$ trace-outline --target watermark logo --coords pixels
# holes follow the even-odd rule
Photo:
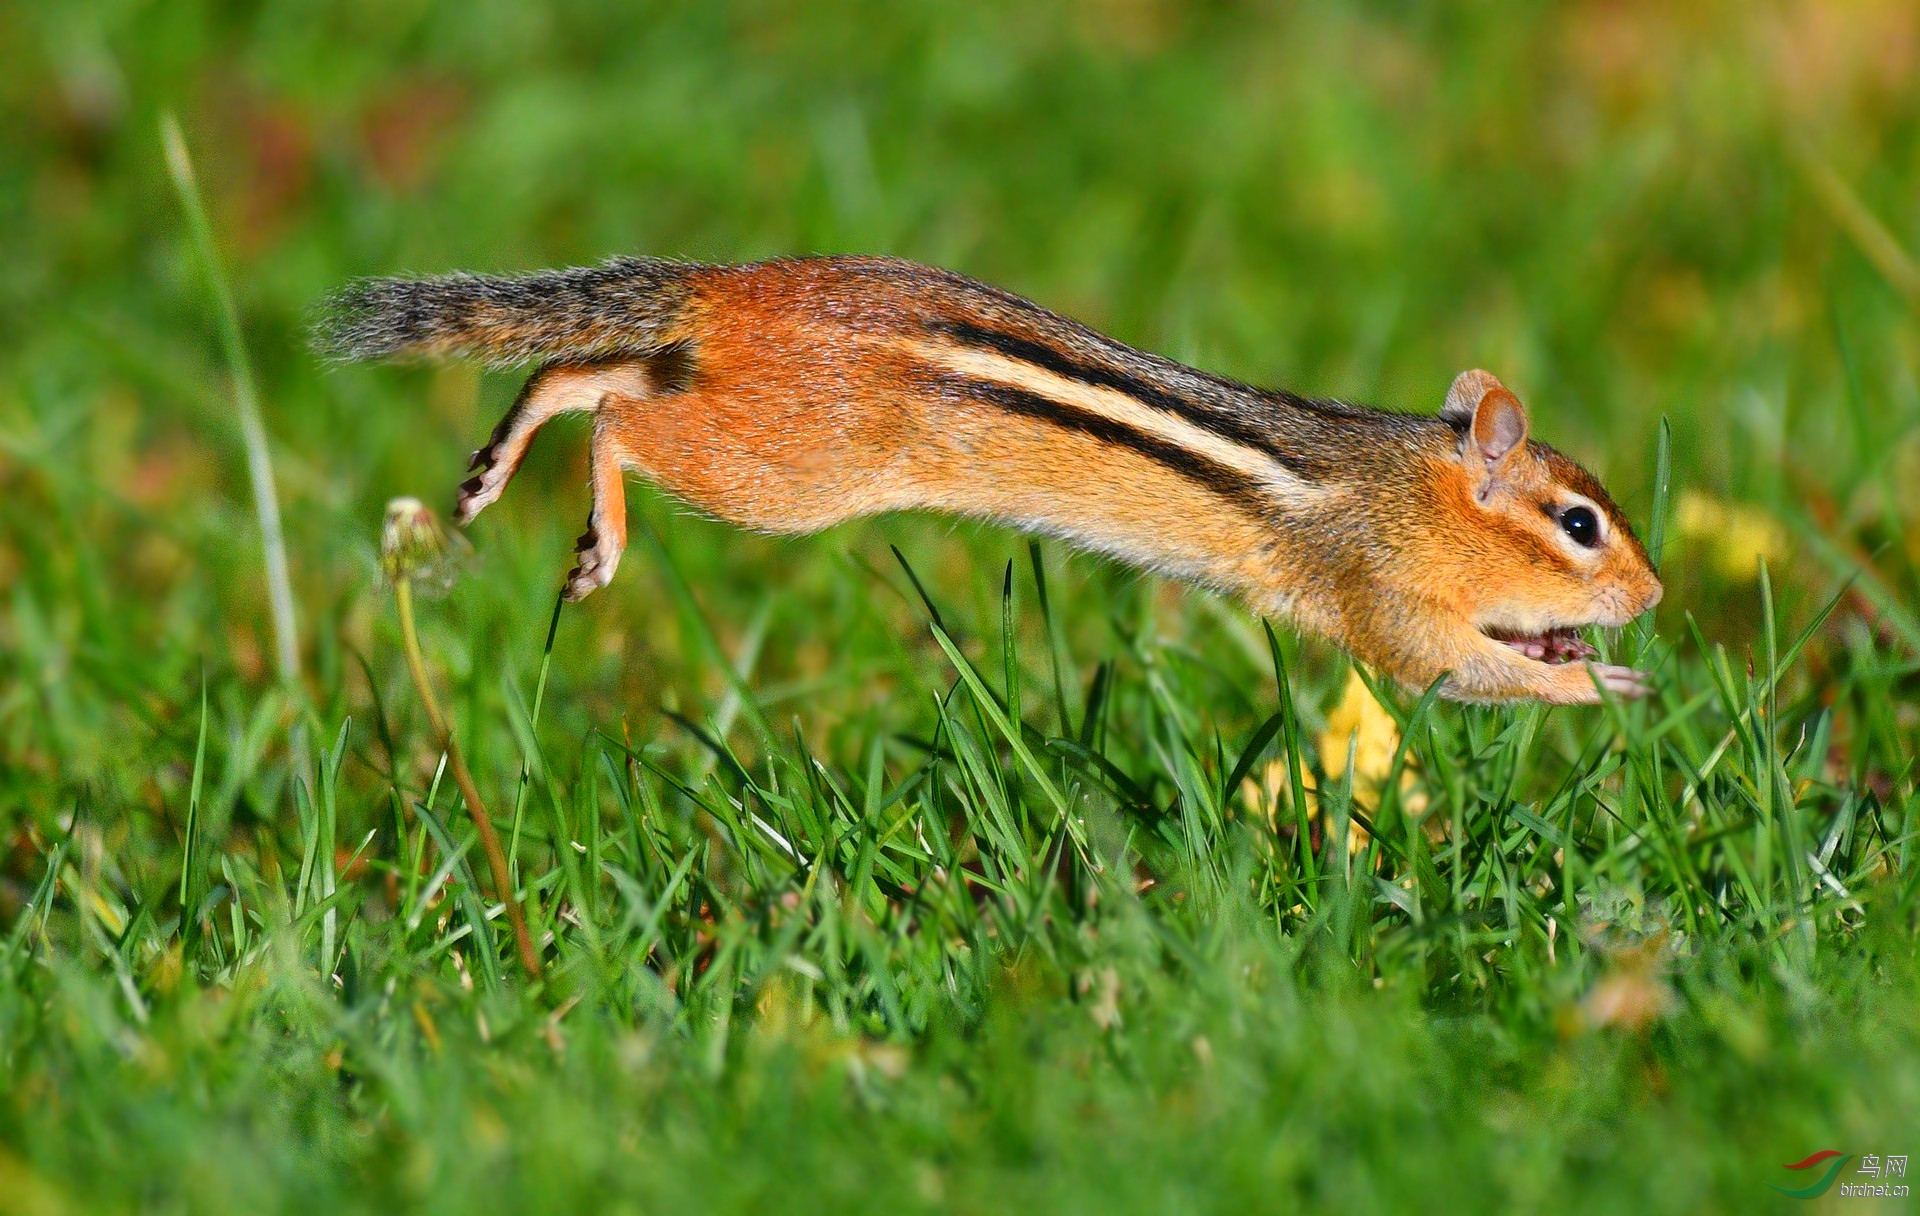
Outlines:
[[[1840,1182],[1839,1197],[1850,1198],[1905,1197],[1910,1193],[1906,1184],[1888,1181],[1905,1178],[1908,1159],[1907,1155],[1864,1154],[1860,1156],[1857,1169],[1848,1177],[1852,1180]],[[1815,1152],[1799,1162],[1787,1164],[1782,1168],[1794,1171],[1807,1171],[1811,1181],[1799,1187],[1789,1187],[1769,1182],[1771,1188],[1792,1198],[1812,1199],[1822,1196],[1832,1188],[1854,1156],[1832,1149]],[[1863,1176],[1871,1181],[1859,1181]]]

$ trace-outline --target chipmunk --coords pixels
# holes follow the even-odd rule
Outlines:
[[[1230,594],[1339,644],[1380,671],[1418,689],[1447,673],[1443,693],[1456,700],[1585,703],[1648,691],[1640,672],[1601,663],[1576,628],[1623,625],[1658,602],[1663,588],[1627,519],[1591,473],[1529,437],[1523,404],[1486,370],[1455,378],[1436,417],[1389,412],[1242,385],[1129,347],[1024,299],[953,273],[883,257],[816,257],[724,266],[641,258],[521,276],[361,280],[331,298],[315,331],[316,348],[338,360],[465,354],[499,365],[538,365],[486,445],[474,454],[453,515],[464,526],[502,494],[542,424],[563,411],[591,412],[591,516],[564,594],[577,600],[610,582],[626,544],[623,473],[631,468],[711,516],[763,532],[806,533],[873,512],[929,508],[1011,524]]]

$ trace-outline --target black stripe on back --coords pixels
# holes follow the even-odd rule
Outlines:
[[[1236,505],[1256,519],[1267,520],[1275,508],[1274,500],[1255,478],[1167,440],[1146,433],[1101,414],[1079,408],[1018,387],[946,373],[936,376],[941,385],[1009,412],[1088,435],[1108,444],[1125,448],[1152,460]]]
[[[1021,336],[967,322],[939,321],[928,324],[930,331],[969,346],[989,349],[1086,385],[1118,391],[1147,406],[1177,416],[1217,436],[1264,453],[1300,478],[1313,479],[1314,471],[1305,460],[1276,446],[1261,430],[1241,420],[1225,416],[1171,390],[1117,370],[1077,360],[1051,346]],[[1290,404],[1294,399],[1289,395],[1281,395]]]

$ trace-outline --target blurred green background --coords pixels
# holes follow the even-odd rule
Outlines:
[[[590,1203],[594,1178],[640,1178],[641,1207],[780,1199],[797,1171],[841,1206],[1171,1208],[1277,1193],[1307,1205],[1703,1208],[1760,1194],[1762,1163],[1845,1150],[1904,1151],[1873,1138],[1920,1111],[1912,758],[1920,740],[1920,8],[1909,0],[1218,4],[17,1],[0,5],[0,1210],[57,1211],[60,1191],[193,1206],[540,1206],[537,1173],[513,1163],[566,1162],[548,1204]],[[1456,372],[1496,370],[1529,404],[1537,434],[1597,470],[1637,522],[1653,512],[1663,417],[1673,455],[1661,698],[1611,733],[1600,711],[1442,711],[1419,747],[1420,796],[1454,808],[1422,873],[1437,919],[1361,887],[1325,915],[1242,880],[1278,837],[1241,829],[1280,795],[1224,787],[1236,751],[1275,707],[1266,641],[1237,607],[1045,546],[1057,638],[1035,611],[1025,542],[1007,532],[929,518],[885,518],[809,539],[742,535],[634,486],[636,544],[610,586],[560,620],[542,717],[519,732],[554,597],[587,511],[582,428],[548,430],[424,631],[497,818],[536,733],[558,774],[527,828],[526,878],[554,935],[555,988],[517,1004],[511,988],[475,992],[451,903],[403,927],[411,800],[434,752],[399,661],[376,551],[383,503],[410,493],[442,508],[519,379],[465,366],[327,369],[305,350],[309,310],[357,275],[517,270],[640,253],[725,261],[830,251],[885,253],[951,266],[1204,369],[1311,394],[1433,411]],[[728,739],[754,769],[857,791],[869,865],[926,785],[956,678],[888,547],[897,545],[996,687],[1027,687],[1028,731],[1070,734],[1111,676],[1110,733],[1094,741],[1170,818],[1215,782],[1208,845],[1143,879],[1138,920],[1047,888],[1032,953],[1005,963],[992,928],[944,927],[871,945],[867,912],[737,846],[670,784],[736,779],[672,713]],[[206,280],[161,156],[162,116],[177,114],[257,370],[299,608],[301,686],[278,688],[245,459]],[[566,818],[615,823],[596,764],[631,743],[667,784],[605,761],[621,800],[654,789],[670,812],[652,826],[701,866],[653,942],[608,962],[596,952],[633,928],[611,886],[560,885]],[[316,836],[295,781],[351,718],[340,779],[341,938],[236,962]],[[1311,761],[1330,774],[1355,687],[1337,653],[1282,633]],[[1595,937],[1697,907],[1707,922],[1664,999],[1653,959]],[[783,1011],[784,989],[717,968],[700,979],[715,931],[771,969],[812,974],[833,1032]],[[187,806],[232,902],[185,921]],[[1778,641],[1842,596],[1779,687],[1777,716],[1759,572],[1772,583]],[[1785,852],[1748,803],[1816,834],[1830,890]],[[664,909],[675,887],[632,829],[629,882]],[[1739,887],[1744,859],[1789,856],[1779,881]],[[799,1055],[727,1036],[736,1013]],[[1592,1012],[1617,980],[1645,1017]],[[872,985],[898,982],[912,1008],[881,1007]],[[1003,569],[1019,563],[1001,655]]]

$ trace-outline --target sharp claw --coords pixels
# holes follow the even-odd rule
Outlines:
[[[471,522],[486,507],[499,498],[511,474],[503,471],[489,460],[480,473],[461,482],[458,488],[455,510],[456,521],[463,525]]]
[[[453,519],[459,526],[467,526],[486,504],[481,498],[482,480],[477,477],[460,483],[453,511]]]
[[[1638,699],[1649,695],[1653,692],[1649,676],[1636,670],[1622,666],[1606,664],[1588,664],[1589,670],[1606,690],[1624,699]]]
[[[578,602],[609,582],[612,572],[608,567],[598,564],[588,565],[583,563],[570,572],[563,594],[568,602]]]
[[[577,602],[596,590],[609,584],[620,560],[621,550],[605,544],[598,527],[590,523],[588,529],[580,536],[576,545],[577,564],[568,576],[563,595],[570,602]]]
[[[472,453],[467,467],[468,471],[474,471],[491,462],[491,454],[494,448],[490,445]]]

